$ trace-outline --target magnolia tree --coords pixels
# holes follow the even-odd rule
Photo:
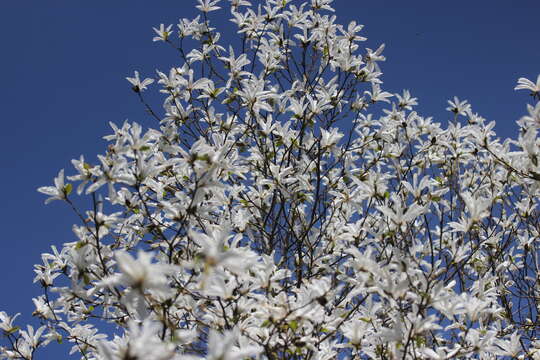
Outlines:
[[[382,46],[375,50],[362,47],[361,24],[338,25],[329,0],[267,0],[256,7],[246,0],[198,0],[199,17],[181,20],[176,27],[160,25],[154,39],[175,47],[181,60],[171,71],[157,73],[156,78],[128,78],[134,92],[155,120],[147,130],[137,123],[113,124],[108,148],[98,161],[72,160],[75,170],[65,181],[63,169],[51,185],[38,191],[67,204],[81,220],[73,226],[74,240],[42,256],[43,264],[35,266],[36,278],[44,293],[33,300],[39,327],[17,326],[16,317],[0,311],[0,325],[4,338],[0,359],[32,359],[36,349],[52,342],[69,342],[82,359],[120,360],[185,359],[359,359],[540,358],[539,321],[540,214],[537,209],[540,180],[538,129],[540,125],[540,83],[521,78],[516,88],[530,91],[534,105],[527,105],[528,114],[520,119],[518,140],[499,140],[493,131],[494,125],[473,112],[467,101],[449,100],[449,117],[438,123],[413,111],[418,102],[407,90],[395,95],[381,89]],[[228,8],[239,35],[235,43],[224,44],[209,19]],[[153,108],[142,93],[155,81],[164,98],[163,110]],[[87,199],[88,210],[81,209],[75,195]]]

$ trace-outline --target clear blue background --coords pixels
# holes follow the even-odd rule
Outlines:
[[[100,137],[109,133],[108,121],[120,123],[127,119],[153,127],[157,124],[145,113],[125,78],[138,69],[142,75],[153,76],[156,69],[166,70],[181,63],[176,53],[163,43],[152,43],[152,26],[177,22],[180,17],[194,17],[194,0],[104,0],[84,1],[62,0],[1,0],[0,5],[0,37],[2,41],[0,59],[0,113],[3,128],[0,132],[0,153],[2,196],[0,210],[1,237],[0,242],[0,309],[12,314],[22,312],[19,323],[23,323],[34,309],[31,298],[42,293],[40,287],[33,283],[33,264],[40,262],[40,253],[49,251],[51,245],[75,240],[70,228],[77,220],[64,203],[56,202],[43,206],[44,196],[36,192],[37,187],[51,184],[59,169],[66,168],[66,174],[72,173],[70,160],[82,154],[91,161],[95,161],[95,155],[104,152],[106,144]],[[513,92],[517,78],[523,76],[535,81],[540,71],[540,0],[502,1],[429,1],[369,1],[335,0],[339,22],[346,23],[353,20],[366,25],[362,33],[369,38],[366,45],[374,49],[381,43],[386,43],[387,62],[382,64],[385,90],[393,92],[409,89],[420,100],[418,111],[424,115],[434,115],[439,121],[447,122],[446,100],[456,95],[471,102],[474,110],[490,120],[496,120],[499,137],[515,137],[517,133],[516,120],[525,113],[526,92]],[[40,358],[65,358],[57,345]],[[225,17],[217,18],[214,24],[226,26],[231,37],[231,25]]]

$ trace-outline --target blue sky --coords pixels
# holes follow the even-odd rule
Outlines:
[[[93,162],[96,154],[104,152],[106,144],[100,137],[109,133],[109,121],[120,123],[127,119],[152,127],[157,125],[143,110],[125,78],[138,69],[145,76],[155,75],[155,69],[165,70],[182,64],[174,51],[161,43],[152,43],[152,25],[177,23],[178,19],[195,15],[191,0],[96,0],[87,2],[63,0],[3,0],[0,4],[0,32],[2,39],[0,103],[3,129],[0,133],[1,184],[3,192],[0,220],[3,230],[0,242],[0,284],[1,288],[0,309],[11,314],[21,312],[22,323],[34,309],[30,298],[41,293],[39,286],[33,283],[33,264],[40,262],[40,253],[49,251],[50,247],[74,240],[70,226],[78,220],[63,203],[56,202],[43,206],[44,196],[36,192],[37,187],[50,184],[60,168],[66,168],[66,174],[72,173],[70,160],[82,154]],[[385,0],[369,1],[335,0],[336,14],[342,24],[354,20],[365,25],[363,35],[369,38],[366,46],[374,48],[385,42],[387,62],[382,64],[385,91],[398,92],[408,88],[419,100],[418,111],[423,115],[433,115],[438,121],[447,122],[446,100],[454,96],[469,100],[474,110],[490,120],[496,120],[499,137],[515,137],[518,132],[514,121],[524,114],[528,94],[513,91],[517,78],[522,76],[535,80],[540,71],[540,2],[536,0],[504,1],[437,1],[429,0],[407,1]],[[232,26],[226,19],[214,17],[216,27],[226,26],[231,37]]]

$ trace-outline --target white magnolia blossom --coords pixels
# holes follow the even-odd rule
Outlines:
[[[158,92],[163,95],[163,109],[153,108],[142,93],[154,79],[127,78],[151,118],[142,124],[130,122],[112,126],[108,148],[93,161],[83,156],[73,160],[74,171],[66,179],[62,169],[52,185],[38,188],[51,200],[65,201],[81,221],[73,226],[74,239],[50,250],[33,269],[44,293],[33,299],[38,326],[16,324],[19,319],[0,310],[0,359],[32,359],[49,342],[69,342],[70,352],[86,360],[385,359],[540,359],[539,307],[540,199],[540,85],[521,77],[515,90],[530,90],[533,100],[517,123],[515,139],[500,140],[494,132],[495,124],[474,113],[470,104],[455,97],[446,109],[455,115],[438,122],[418,111],[418,100],[408,89],[395,94],[382,87],[383,44],[375,50],[363,47],[362,24],[339,25],[330,0],[229,0],[198,0],[195,5],[201,13],[195,19],[180,19],[177,26],[160,24],[153,39],[172,45],[190,43],[194,48],[178,47],[180,58],[171,70],[157,71]],[[239,40],[226,45],[211,21],[229,13]]]
[[[64,170],[60,170],[58,176],[54,180],[54,186],[46,186],[38,188],[38,191],[49,196],[51,196],[45,200],[45,205],[54,200],[65,200],[69,192],[71,192],[71,185],[65,185]]]
[[[153,28],[154,32],[158,35],[152,39],[154,40],[152,41],[167,41],[172,33],[171,28],[172,30],[172,25],[168,25],[166,28],[164,24],[160,24],[160,28]],[[131,83],[134,85],[136,84]]]
[[[153,83],[154,81],[153,79],[149,78],[145,78],[145,79],[141,81],[139,76],[139,72],[135,70],[134,74],[136,75],[132,78],[130,77],[126,77],[126,78],[133,86],[133,88],[132,88],[135,92],[139,92],[147,89],[147,86]]]
[[[540,73],[537,78],[536,83],[528,79],[523,77],[518,79],[518,84],[515,88],[515,90],[522,90],[522,89],[531,91],[533,95],[537,95],[540,94]]]
[[[448,104],[451,105],[445,109],[456,114],[457,115],[466,115],[468,111],[470,111],[471,107],[466,100],[462,101],[459,100],[458,97],[454,97],[454,99],[452,100],[448,100]]]

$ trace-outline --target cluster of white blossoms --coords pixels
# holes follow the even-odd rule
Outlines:
[[[111,144],[97,162],[74,159],[75,174],[65,177],[62,169],[52,185],[38,189],[52,200],[65,201],[81,220],[73,226],[74,240],[42,256],[43,264],[35,265],[36,280],[43,288],[43,295],[33,299],[40,327],[18,327],[14,317],[0,311],[0,359],[33,359],[39,347],[58,341],[71,344],[71,351],[86,360],[283,359],[467,359],[540,358],[539,307],[540,213],[537,209],[540,189],[540,83],[521,78],[516,89],[531,91],[533,102],[521,120],[518,140],[499,140],[493,131],[494,125],[473,112],[467,101],[450,100],[448,118],[438,122],[414,112],[417,101],[408,90],[396,95],[383,90],[379,62],[384,61],[383,46],[375,50],[361,47],[360,25],[353,22],[347,26],[338,25],[329,0],[294,1],[198,0],[196,19],[181,19],[177,27],[160,25],[154,39],[172,45],[179,57],[179,65],[152,78],[128,77],[135,93],[155,120],[146,126],[127,122],[105,137]],[[224,45],[209,19],[227,11],[238,30],[235,42]],[[153,108],[144,96],[144,91],[157,86],[165,98],[162,110]],[[77,195],[89,201],[89,210],[79,210]]]

